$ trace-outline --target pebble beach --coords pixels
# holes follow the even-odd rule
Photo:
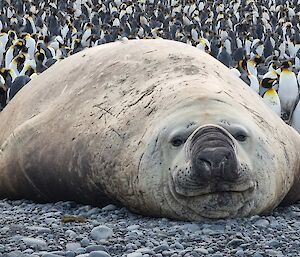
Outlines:
[[[299,236],[300,220],[300,204],[287,207],[280,207],[270,214],[265,216],[255,216],[248,218],[212,220],[208,220],[201,222],[186,222],[170,220],[165,218],[156,218],[146,217],[132,213],[125,208],[109,205],[101,209],[90,206],[79,205],[73,202],[63,202],[44,204],[38,204],[23,200],[14,201],[6,200],[0,200],[0,247],[1,257],[58,257],[62,256],[71,257],[107,257],[111,256],[128,257],[160,257],[164,256],[177,257],[196,257],[201,256],[220,257],[239,256],[266,257],[270,256],[281,257],[289,256],[293,257],[300,256],[300,241]]]

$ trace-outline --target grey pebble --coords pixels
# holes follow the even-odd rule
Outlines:
[[[27,246],[34,247],[42,250],[46,248],[47,247],[47,243],[42,239],[29,237],[23,237],[22,240]]]
[[[221,257],[225,256],[221,253],[214,253],[216,254],[212,254],[211,257]]]
[[[66,251],[65,256],[68,257],[75,257],[76,255],[74,251]]]
[[[77,237],[77,233],[71,230],[67,230],[65,233],[66,236],[72,239],[76,238]]]
[[[139,252],[133,252],[135,253],[131,253],[127,254],[127,257],[143,257],[143,254]]]
[[[110,204],[106,206],[101,209],[103,211],[110,211],[118,209],[118,207],[112,204]]]
[[[107,248],[105,246],[101,245],[89,245],[91,246],[87,246],[85,249],[87,253],[89,253],[93,251],[103,251],[107,252]]]
[[[235,239],[237,238],[233,239],[227,243],[227,246],[237,247],[245,242],[243,241],[245,240],[239,239]]]
[[[268,256],[271,256],[274,257],[272,256],[277,257],[284,257],[284,256],[281,251],[274,250],[270,249],[266,249],[266,254],[267,252]]]
[[[269,225],[269,221],[266,219],[257,219],[259,220],[255,221],[254,225],[258,227],[267,227]]]
[[[113,234],[113,230],[110,228],[104,225],[99,225],[101,226],[94,227],[91,232],[91,238],[92,238],[97,241],[101,240],[102,239],[106,240],[112,236]]]
[[[90,255],[87,257],[110,257],[112,256],[107,253],[108,252],[102,251],[94,251],[88,254]]]
[[[276,248],[280,246],[280,242],[278,240],[274,239],[270,241],[269,240],[268,245],[271,246],[269,247]]]
[[[153,249],[154,252],[159,253],[163,251],[169,250],[171,248],[167,245],[160,245],[156,247]]]
[[[128,225],[127,230],[131,231],[136,230],[140,228],[140,225],[132,225],[130,226],[129,227]]]
[[[244,256],[245,254],[245,252],[244,251],[240,249],[241,250],[236,251],[235,256],[240,257]]]
[[[51,231],[52,230],[46,227],[34,226],[28,226],[27,229],[34,231],[38,232],[36,233],[42,233],[40,234],[45,233],[50,233]]]
[[[86,253],[86,252],[85,248],[80,247],[76,249],[75,250],[75,254],[77,255]]]
[[[64,255],[60,255],[51,253],[46,253],[41,256],[43,257],[60,257]]]
[[[24,257],[24,254],[20,251],[11,251],[13,252],[9,252],[7,255],[7,257]]]
[[[86,237],[85,237],[81,239],[80,243],[82,247],[86,247],[91,243],[89,239]]]
[[[79,243],[67,243],[66,246],[66,250],[69,251],[74,251],[78,249],[79,248],[81,248],[81,244]]]
[[[30,254],[34,253],[34,250],[32,249],[27,249],[22,252],[25,254]]]
[[[197,248],[193,251],[195,251],[201,254],[209,254],[209,251],[207,249],[203,248]]]
[[[200,230],[200,226],[197,224],[192,223],[188,224],[184,224],[186,225],[182,226],[182,230],[185,230],[193,233]]]

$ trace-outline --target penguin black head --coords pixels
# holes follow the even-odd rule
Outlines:
[[[21,33],[19,36],[20,39],[25,39],[27,35],[31,35],[28,33]]]
[[[23,54],[27,54],[28,52],[28,47],[25,46],[27,45],[24,45],[21,50],[21,51]]]
[[[19,64],[24,63],[25,59],[26,59],[24,54],[19,54],[16,58],[17,63],[21,63]]]
[[[8,36],[10,39],[14,39],[16,35],[15,31],[11,30],[8,31]]]
[[[256,55],[253,60],[254,60],[255,63],[258,64],[262,63],[263,61],[262,57],[258,55]]]
[[[247,59],[246,58],[242,58],[244,59],[240,60],[238,66],[239,64],[239,67],[246,71],[247,69]]]
[[[45,58],[45,55],[43,53],[39,52],[38,51],[35,55],[36,59],[41,62],[43,62]]]
[[[15,43],[15,46],[16,48],[21,50],[25,45],[25,44],[24,40],[20,39]]]
[[[293,64],[292,61],[288,60],[290,61],[284,61],[281,66],[282,69],[286,69],[290,68]]]
[[[45,44],[49,44],[50,42],[50,38],[47,34],[44,38],[44,40]]]
[[[263,79],[262,79],[261,83],[261,87],[268,89],[271,89],[276,81],[278,79],[269,78],[265,78]]]

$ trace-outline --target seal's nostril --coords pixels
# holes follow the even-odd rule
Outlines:
[[[212,166],[211,162],[202,158],[197,158],[194,169],[194,171],[196,174],[197,178],[203,179],[209,179],[212,175]]]
[[[211,166],[211,162],[202,158],[198,158],[196,162],[197,166],[205,166],[203,167],[211,168],[212,164]]]

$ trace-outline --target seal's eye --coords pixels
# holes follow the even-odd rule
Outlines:
[[[246,141],[250,136],[249,130],[244,127],[243,125],[239,124],[232,123],[226,122],[226,123],[222,120],[220,125],[228,131],[237,141],[242,142]]]
[[[174,147],[179,147],[183,145],[184,145],[188,138],[193,132],[197,127],[196,123],[194,121],[190,121],[190,122],[185,123],[177,127],[173,128],[169,135],[168,140],[169,143]]]
[[[235,133],[237,134],[233,135],[235,139],[241,142],[242,142],[246,141],[247,137],[247,135],[242,132],[238,133]]]
[[[171,139],[171,143],[173,146],[178,147],[184,143],[184,141],[181,137],[177,136]]]

